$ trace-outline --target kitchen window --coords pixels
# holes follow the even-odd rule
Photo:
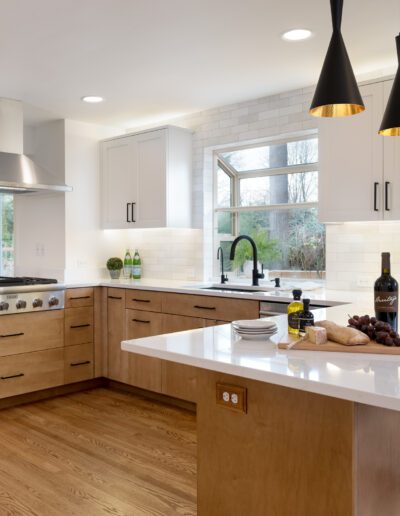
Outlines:
[[[14,202],[13,195],[0,193],[0,237],[1,241],[0,258],[0,276],[13,276],[14,270]]]
[[[218,277],[220,264],[216,259],[216,250],[220,246],[224,249],[226,269],[231,274],[235,272],[240,276],[250,277],[252,267],[250,245],[246,242],[241,242],[238,246],[234,263],[229,261],[229,253],[232,242],[236,236],[244,234],[252,236],[257,243],[260,261],[272,275],[293,276],[318,279],[324,277],[325,263],[325,227],[318,222],[318,139],[316,135],[308,135],[297,139],[283,140],[216,152],[214,204],[214,274]]]

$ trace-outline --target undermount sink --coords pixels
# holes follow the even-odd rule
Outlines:
[[[247,292],[251,293],[264,292],[270,292],[276,290],[275,288],[271,287],[255,286],[237,285],[231,284],[233,285],[221,284],[215,284],[205,287],[201,287],[202,290],[210,290],[219,291],[224,290],[228,291]]]

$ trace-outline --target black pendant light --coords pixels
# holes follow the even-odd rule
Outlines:
[[[385,111],[379,131],[379,134],[386,136],[400,136],[400,67],[398,67],[394,81]],[[400,33],[396,38],[396,43],[398,59],[400,65]]]
[[[341,32],[341,24],[343,4],[343,0],[330,0],[331,5],[331,9],[333,32],[325,59],[310,109],[310,114],[319,117],[330,117],[347,116],[357,114],[361,112],[365,109],[351,65],[343,39]]]

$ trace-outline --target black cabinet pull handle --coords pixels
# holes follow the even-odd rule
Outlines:
[[[203,306],[199,305],[194,305],[194,308],[208,310],[216,310],[216,307]]]
[[[120,300],[122,300],[122,297],[112,296],[108,296],[109,299]]]
[[[377,189],[379,185],[379,182],[374,182],[374,211],[379,211],[379,209],[377,207]]]
[[[127,203],[126,208],[126,222],[128,223],[132,221],[130,220],[129,219],[129,207],[131,204],[132,203]]]
[[[70,364],[71,367],[79,366],[83,365],[87,365],[91,363],[88,359],[87,361],[86,361],[71,363]]]
[[[132,301],[140,303],[148,303],[152,302],[150,300],[140,299],[133,298]]]
[[[134,211],[136,203],[137,202],[132,202],[131,205],[131,220],[132,218],[131,222],[135,223],[136,222],[135,217]]]
[[[386,211],[390,211],[389,204],[388,195],[389,197],[389,187],[390,183],[391,182],[387,181],[385,183],[385,209]]]
[[[80,328],[89,327],[92,325],[88,323],[88,324],[75,325],[71,325],[70,328],[71,329],[75,329]]]
[[[148,324],[151,322],[148,320],[142,320],[136,319],[132,319],[133,322],[135,322]]]
[[[24,373],[18,373],[18,374],[6,376],[1,376],[0,378],[1,380],[5,380],[14,378],[23,377],[24,375]]]
[[[74,297],[70,297],[70,300],[78,300],[85,299],[89,299],[92,297],[89,295],[85,296],[80,296]]]
[[[13,337],[22,336],[25,334],[22,332],[19,333],[9,334],[0,335],[1,338]]]

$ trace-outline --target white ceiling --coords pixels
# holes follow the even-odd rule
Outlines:
[[[316,83],[330,36],[330,15],[329,0],[34,0],[0,0],[0,96],[15,98],[61,117],[125,127],[160,121],[180,115],[230,103],[259,97]],[[394,38],[400,28],[400,2],[396,0],[344,0],[343,33],[355,71],[359,74],[394,66],[396,62]],[[281,32],[294,27],[310,28],[315,36],[310,40],[298,43],[283,42],[280,37]],[[101,95],[107,99],[103,104],[87,105],[79,100],[84,95]]]

